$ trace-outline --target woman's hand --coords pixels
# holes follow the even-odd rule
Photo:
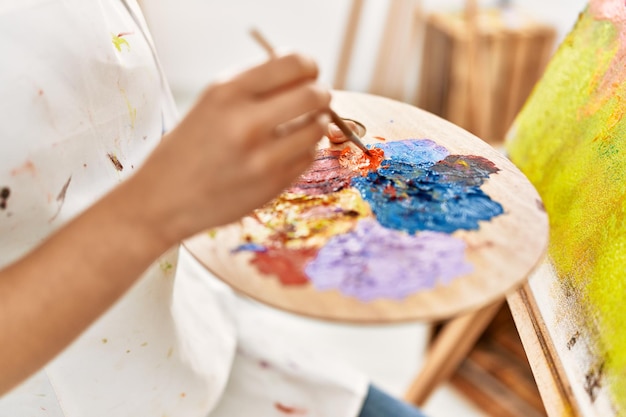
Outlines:
[[[326,135],[332,144],[336,144],[336,145],[345,143],[348,139],[343,133],[337,125],[333,123],[329,123],[327,127]],[[350,120],[344,120],[345,123],[352,131],[357,132],[357,124]]]
[[[300,55],[288,55],[273,59],[225,81],[210,86],[179,126],[166,136],[134,180],[141,184],[147,204],[145,208],[147,214],[155,216],[155,224],[163,227],[164,238],[175,241],[187,237],[204,229],[237,220],[277,195],[312,163],[318,140],[325,134],[328,122],[325,112],[330,104],[330,93],[315,83],[319,71],[313,61]]]

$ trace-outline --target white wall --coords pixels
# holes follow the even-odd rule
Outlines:
[[[266,59],[265,53],[253,41],[247,32],[254,26],[261,30],[277,49],[296,50],[307,53],[317,59],[321,69],[321,81],[328,85],[332,83],[351,0],[143,0],[142,4],[166,72],[174,92],[183,104],[198,93],[207,83],[223,74]],[[349,73],[347,90],[367,91],[386,15],[387,0],[367,0]],[[526,10],[534,16],[555,26],[559,34],[559,40],[568,32],[576,20],[578,14],[585,6],[587,0],[518,0],[515,5]],[[448,10],[459,9],[465,3],[461,0],[422,0],[424,10]],[[496,0],[483,1],[480,5],[494,5]]]

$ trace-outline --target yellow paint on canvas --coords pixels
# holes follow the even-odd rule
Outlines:
[[[551,239],[549,252],[560,279],[575,289],[587,324],[597,330],[594,348],[605,363],[603,367],[616,408],[626,412],[626,353],[626,331],[623,325],[626,309],[626,122],[624,115],[626,92],[626,71],[614,69],[625,68],[623,30],[616,22],[596,19],[587,11],[580,16],[575,28],[565,40],[551,61],[544,76],[516,120],[507,142],[507,150],[511,158],[529,178],[541,195],[550,217]]]

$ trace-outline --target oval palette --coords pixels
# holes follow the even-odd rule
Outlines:
[[[278,197],[237,223],[202,233],[186,241],[185,245],[195,257],[217,276],[238,291],[262,302],[294,313],[330,320],[366,323],[443,319],[493,301],[521,283],[542,257],[547,245],[548,221],[539,196],[525,177],[499,152],[466,131],[433,115],[406,104],[368,94],[335,92],[332,105],[342,116],[358,121],[368,130],[362,140],[370,150],[370,157],[350,145],[322,145],[311,168]]]

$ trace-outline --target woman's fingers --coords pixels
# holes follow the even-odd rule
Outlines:
[[[326,135],[331,142],[337,144],[345,143],[348,139],[335,123],[329,123],[327,130]],[[345,124],[354,132],[357,132],[357,126],[354,122],[349,120],[345,120]]]
[[[277,175],[282,177],[287,173],[286,169],[298,161],[300,162],[305,161],[305,165],[309,164],[313,161],[316,149],[317,142],[323,137],[328,120],[327,116],[323,115],[316,117],[307,119],[307,123],[303,122],[287,134],[268,142],[255,156],[255,164],[260,171],[265,171],[265,175],[272,176]],[[295,178],[288,178],[289,182]]]
[[[335,123],[331,123],[328,125],[327,136],[332,143],[340,144],[348,140],[347,138]]]
[[[275,94],[260,101],[253,117],[262,122],[268,128],[269,132],[275,131],[275,127],[291,123],[298,126],[300,120],[307,115],[315,114],[324,111],[329,108],[331,97],[330,92],[313,83],[307,83],[300,86],[290,89],[279,94]]]
[[[243,94],[251,94],[257,96],[267,95],[284,88],[301,82],[315,80],[318,75],[318,68],[315,62],[309,57],[299,54],[290,54],[275,58],[239,74],[232,81]]]
[[[292,122],[297,122],[305,115],[315,113],[328,109],[331,99],[330,92],[316,84],[317,67],[313,61],[301,55],[294,54],[276,58],[242,73],[227,81],[215,84],[203,95],[207,102],[221,102],[218,109],[211,109],[225,112],[227,108],[235,111],[227,118],[232,125],[236,125],[242,139],[250,144],[262,144],[276,136],[284,134],[285,128],[290,129]]]

